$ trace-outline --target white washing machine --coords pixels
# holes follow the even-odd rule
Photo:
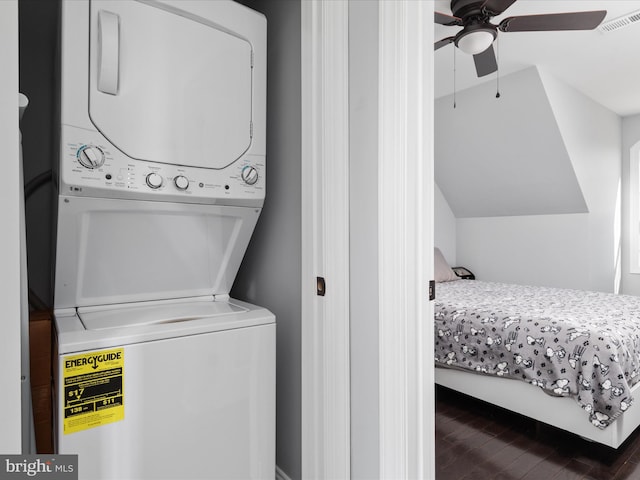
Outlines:
[[[54,308],[57,356],[54,374],[57,454],[78,454],[80,479],[188,479],[273,478],[275,474],[275,317],[266,309],[229,298],[229,292],[259,216],[265,197],[266,21],[262,15],[232,1],[72,0],[62,2],[60,131]]]

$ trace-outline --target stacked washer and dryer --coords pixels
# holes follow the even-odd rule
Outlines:
[[[266,76],[266,18],[230,0],[63,0],[61,18],[61,100],[54,308],[57,355],[54,374],[57,454],[78,454],[80,479],[133,479],[274,478],[275,469],[275,317],[266,309],[229,298],[229,292],[262,208],[265,192]]]

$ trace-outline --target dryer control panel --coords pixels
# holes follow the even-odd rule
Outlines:
[[[188,166],[189,159],[176,159],[175,165],[128,157],[108,142],[100,133],[65,125],[62,129],[60,169],[60,193],[67,195],[196,203],[247,206],[262,206],[265,194],[265,157],[256,155],[246,155],[234,161],[224,168],[214,169]]]

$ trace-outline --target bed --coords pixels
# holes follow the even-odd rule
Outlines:
[[[473,280],[454,280],[455,275],[437,284],[434,314],[436,383],[571,432],[593,441],[616,448],[640,425],[640,406],[633,406],[634,396],[640,396],[640,297],[573,290],[523,286]],[[436,261],[436,277],[438,281],[438,266]]]

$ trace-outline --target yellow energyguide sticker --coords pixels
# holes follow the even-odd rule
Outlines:
[[[67,356],[62,359],[62,364],[64,387],[64,435],[92,428],[119,421],[124,419],[124,348],[118,348],[77,355]]]

